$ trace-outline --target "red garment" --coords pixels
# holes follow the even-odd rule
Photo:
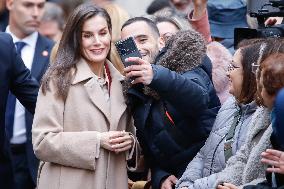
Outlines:
[[[208,43],[212,41],[210,29],[210,27],[209,23],[207,9],[205,13],[200,19],[192,19],[193,13],[193,11],[191,11],[188,15],[188,20],[189,22],[196,31],[202,34],[207,42]]]

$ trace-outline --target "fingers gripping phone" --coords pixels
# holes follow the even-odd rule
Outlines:
[[[142,58],[136,45],[133,37],[129,37],[129,38],[122,40],[116,42],[115,45],[119,55],[125,67],[127,67],[131,65],[136,64],[135,62],[126,62],[125,59],[131,57],[137,57]]]

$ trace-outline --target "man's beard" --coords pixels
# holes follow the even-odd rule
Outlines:
[[[145,58],[147,58],[146,62],[147,61],[151,64],[155,64],[155,60],[159,52],[159,50],[156,51],[148,54],[150,55]]]

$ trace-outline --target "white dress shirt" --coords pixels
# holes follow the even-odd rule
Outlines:
[[[10,143],[15,144],[21,144],[26,142],[26,132],[25,113],[25,109],[21,103],[17,100],[16,101],[15,112],[14,116],[13,135],[11,139]],[[21,56],[26,67],[31,70],[32,65],[35,51],[36,44],[38,37],[38,32],[34,32],[28,36],[22,39],[17,38],[13,33],[11,33],[9,26],[6,29],[6,33],[8,33],[12,36],[14,44],[15,43],[21,41],[26,43],[21,52]]]

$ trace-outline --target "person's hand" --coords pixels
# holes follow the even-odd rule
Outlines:
[[[168,177],[163,181],[162,180],[161,188],[159,189],[172,189],[175,185],[178,179],[173,175],[172,175]]]
[[[109,132],[104,132],[100,134],[100,145],[101,147],[110,151],[115,151],[115,150],[112,145],[113,145],[110,141],[115,138],[123,137],[125,134],[121,131],[107,131]]]
[[[134,143],[134,139],[130,134],[129,132],[122,131],[121,135],[117,137],[111,137],[109,142],[111,145],[111,146],[115,153],[118,153],[123,152],[128,150],[132,147]]]
[[[148,85],[152,82],[153,76],[153,72],[151,64],[145,61],[140,58],[136,57],[129,57],[131,58],[127,58],[126,61],[133,62],[137,63],[135,64],[137,65],[132,65],[125,68],[124,69],[125,75],[127,79],[135,78],[132,82],[132,84],[141,83],[145,84],[143,85]]]
[[[223,183],[221,186],[221,184],[217,186],[217,189],[238,189],[238,187],[232,184],[228,183]]]
[[[208,0],[192,0],[192,1],[194,5],[194,7],[204,7],[205,6],[206,8]]]
[[[283,17],[269,17],[265,22],[265,26],[270,26],[277,25],[282,23]]]
[[[207,8],[207,1],[209,0],[193,0],[194,9],[193,12],[192,19],[196,19],[197,20],[199,19],[204,15]]]
[[[284,174],[284,152],[276,150],[271,149],[267,149],[266,151],[261,153],[262,158],[261,161],[263,163],[273,166],[273,167],[266,168],[268,172],[274,172],[282,174]]]

